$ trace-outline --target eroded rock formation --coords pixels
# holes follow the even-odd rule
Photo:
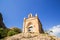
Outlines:
[[[4,23],[3,22],[3,18],[1,12],[0,15],[0,28],[4,28],[5,30],[6,27]]]

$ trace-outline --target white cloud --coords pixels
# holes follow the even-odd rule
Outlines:
[[[53,26],[53,27],[48,30],[53,32],[49,32],[50,35],[54,35],[58,37],[60,37],[60,25],[56,25],[58,26]]]

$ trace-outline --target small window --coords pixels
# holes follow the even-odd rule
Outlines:
[[[29,32],[33,32],[33,26],[30,26],[28,29]]]

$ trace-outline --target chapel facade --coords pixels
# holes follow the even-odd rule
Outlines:
[[[44,33],[41,22],[40,21],[37,15],[37,14],[34,16],[32,16],[31,12],[28,16],[28,18],[24,18],[23,27],[23,32],[26,33]]]

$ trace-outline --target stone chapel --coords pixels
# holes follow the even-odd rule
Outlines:
[[[31,13],[30,15],[29,13],[28,18],[24,18],[23,27],[23,32],[19,34],[12,36],[7,38],[7,40],[60,40],[60,38],[58,38],[54,36],[49,35],[45,33],[44,32],[43,27],[42,29],[42,25],[36,13],[35,17],[34,15],[33,17]]]
[[[44,33],[41,22],[40,21],[37,15],[37,14],[34,16],[32,16],[31,12],[28,16],[28,18],[24,18],[23,27],[23,32],[26,33]]]

